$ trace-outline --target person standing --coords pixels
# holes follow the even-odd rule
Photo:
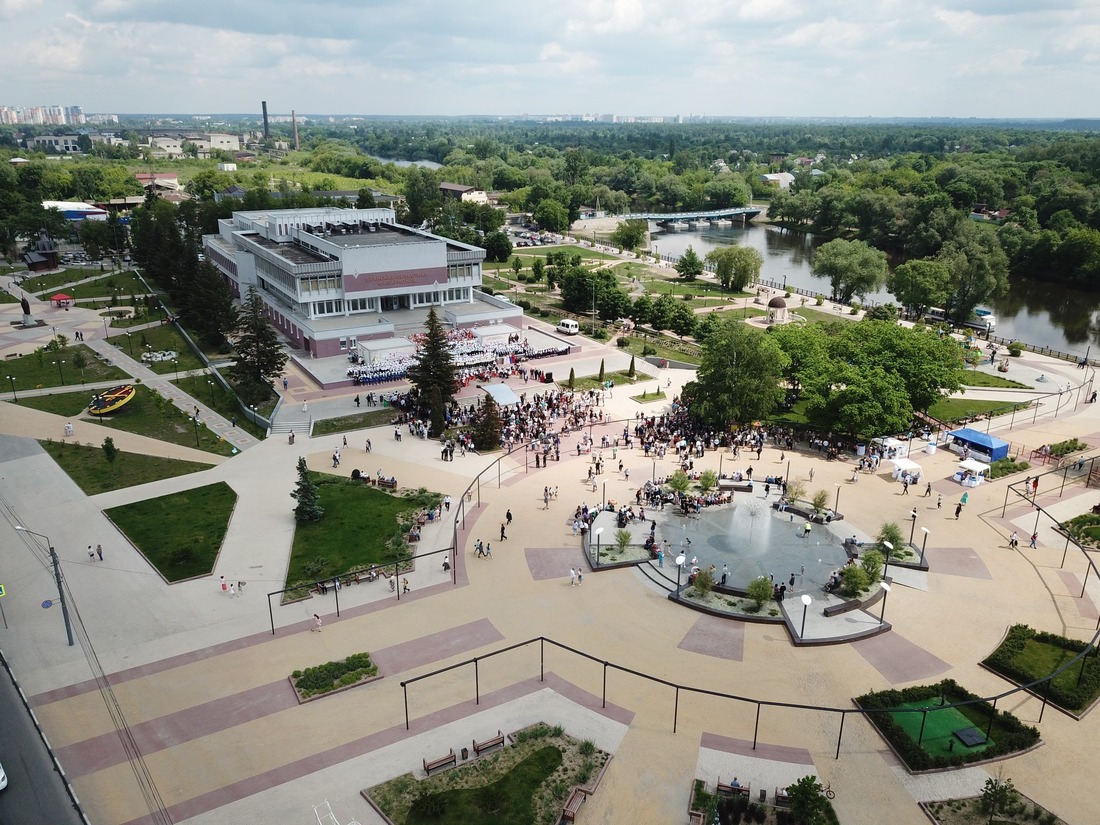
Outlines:
[[[237,594],[236,586],[232,582],[229,585],[229,597],[235,597]]]
[[[369,454],[372,450],[372,447],[371,440],[368,438],[366,441],[365,447],[365,451]]]
[[[570,586],[576,586],[576,573],[575,569],[571,567],[569,571],[570,581]]]
[[[322,632],[322,627],[323,623],[321,618],[316,612],[313,616],[313,626],[310,628],[311,632]]]
[[[500,541],[503,541],[507,539],[505,525],[506,524],[502,522],[500,526]]]
[[[410,587],[409,582],[407,578],[402,578],[402,593],[410,593]]]
[[[544,501],[544,510],[549,508],[550,495],[548,487],[544,487],[543,499]]]
[[[98,557],[98,561],[103,561],[103,550],[101,544],[97,544],[95,551]]]
[[[908,495],[909,481],[907,477],[902,479],[903,487],[903,495]]]
[[[955,519],[958,520],[962,511],[963,507],[961,502],[955,507]]]
[[[354,398],[354,402],[356,407],[359,408],[361,404],[361,402],[359,394],[355,394],[357,395]]]
[[[927,482],[924,497],[930,497],[932,492],[932,487],[931,482]]]
[[[1011,534],[1009,541],[1009,547],[1014,550],[1018,548],[1018,536],[1016,531],[1014,530]]]
[[[789,591],[794,594],[795,590],[795,574],[792,572],[790,575],[788,583]]]
[[[808,540],[811,532],[812,528],[810,521],[806,521],[804,525],[803,532],[803,538]]]
[[[89,559],[92,563],[96,560],[95,553],[92,546],[88,544],[87,550]]]
[[[814,481],[815,472],[815,468],[811,467],[809,471],[809,479],[811,483]]]

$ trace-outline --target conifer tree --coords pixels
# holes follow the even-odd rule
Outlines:
[[[444,430],[446,409],[453,399],[455,391],[456,373],[445,331],[433,307],[430,311],[426,322],[425,339],[417,354],[415,363],[408,371],[409,379],[420,395],[421,406],[426,408],[432,423],[432,436],[438,436]]]
[[[486,395],[476,414],[473,437],[476,450],[485,451],[496,449],[500,446],[502,426],[499,408],[492,396]]]
[[[319,521],[325,512],[319,504],[318,495],[318,487],[310,477],[305,458],[299,458],[297,463],[298,481],[295,490],[289,494],[298,502],[294,511],[297,523]]]
[[[236,363],[231,369],[232,376],[240,382],[243,395],[257,394],[260,385],[265,385],[268,381],[281,373],[287,360],[287,356],[276,332],[264,314],[263,299],[255,287],[251,287],[242,304],[237,338],[234,344],[237,355]]]

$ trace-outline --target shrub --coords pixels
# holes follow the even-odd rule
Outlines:
[[[515,276],[518,282],[527,282],[528,278],[527,274],[521,272]]]
[[[1025,348],[1024,342],[1014,341],[1008,344],[1007,349],[1010,356],[1016,357],[1020,357]]]
[[[754,603],[757,611],[762,607],[764,603],[772,598],[773,594],[773,587],[771,582],[767,577],[761,576],[752,580],[749,584],[746,590],[746,594]]]
[[[1014,461],[1011,459],[1006,458],[992,462],[987,477],[991,480],[1020,472],[1029,469],[1030,465],[1028,461]]]
[[[628,338],[624,337],[619,337],[617,340],[617,345],[621,348],[625,348],[629,346],[630,342]]]
[[[863,552],[860,558],[860,565],[868,576],[868,583],[873,584],[879,581],[882,572],[884,561],[883,555],[876,550],[871,550]]]
[[[700,569],[696,575],[694,581],[694,589],[699,595],[704,597],[712,591],[715,583],[713,576],[708,569]]]
[[[483,294],[490,295],[494,295],[494,290],[490,287],[482,285],[481,290]]]
[[[596,748],[592,740],[587,739],[582,741],[579,747],[580,753],[585,756],[592,756],[595,752]]]
[[[857,598],[863,591],[867,589],[870,583],[868,574],[863,567],[856,565],[849,565],[844,567],[841,573],[841,593],[848,598]]]
[[[793,502],[805,498],[807,489],[805,484],[801,481],[793,479],[786,483],[786,495],[789,501]]]
[[[815,305],[820,306],[824,304],[825,298],[823,294],[819,294],[815,296]]]
[[[1060,458],[1065,456],[1073,452],[1081,451],[1089,449],[1089,445],[1082,442],[1075,438],[1064,441],[1055,443],[1050,445],[1051,454]]]
[[[814,493],[811,501],[813,508],[816,512],[822,512],[827,508],[829,499],[829,492],[823,489],[817,491]]]
[[[358,653],[339,661],[330,662],[300,671],[295,671],[295,686],[304,698],[332,691],[338,687],[354,684],[363,678],[377,674],[377,667],[371,660],[369,653]]]
[[[105,459],[110,463],[113,463],[117,457],[119,452],[112,438],[109,436],[104,438],[102,445],[103,454]]]

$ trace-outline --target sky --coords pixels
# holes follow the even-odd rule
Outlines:
[[[594,114],[699,116],[1071,118],[1100,116],[1100,2],[1089,0],[956,0],[948,3],[902,0],[557,0],[551,3],[510,0],[322,0],[312,3],[266,0],[190,0],[184,3],[119,0],[0,0],[2,42],[23,45],[0,74],[0,106],[79,105],[87,112],[204,114],[258,112],[264,98],[272,114],[450,115]]]

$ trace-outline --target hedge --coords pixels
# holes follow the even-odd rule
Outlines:
[[[982,701],[960,707],[959,711],[970,717],[977,715],[985,720],[974,720],[975,726],[986,727],[990,714],[994,714],[994,724],[999,730],[990,747],[978,752],[967,753],[960,751],[949,757],[931,755],[922,749],[887,712],[867,713],[867,717],[911,770],[918,771],[960,766],[969,762],[982,761],[1028,749],[1040,741],[1037,728],[1025,725],[1012,714],[1004,711],[994,711],[990,703]],[[903,689],[871,692],[855,698],[855,704],[865,710],[891,710],[907,703],[942,697],[953,704],[980,699],[949,678],[935,684],[916,686]]]
[[[1050,674],[1029,672],[1017,663],[1016,659],[1024,650],[1028,642],[1033,641],[1063,649],[1075,654],[1088,649],[1087,643],[1050,633],[1036,631],[1027,625],[1017,624],[1010,628],[1004,640],[998,647],[983,663],[992,670],[1017,683],[1029,684]],[[1100,693],[1100,664],[1087,662],[1078,686],[1076,677],[1079,665],[1073,666],[1073,686],[1059,685],[1052,679],[1029,688],[1036,694],[1045,697],[1054,704],[1071,711],[1080,711],[1092,704]]]
[[[292,677],[296,690],[305,698],[332,691],[338,688],[354,684],[365,678],[377,675],[378,669],[372,661],[369,653],[364,652],[352,655],[341,661],[336,661],[293,672]]]

